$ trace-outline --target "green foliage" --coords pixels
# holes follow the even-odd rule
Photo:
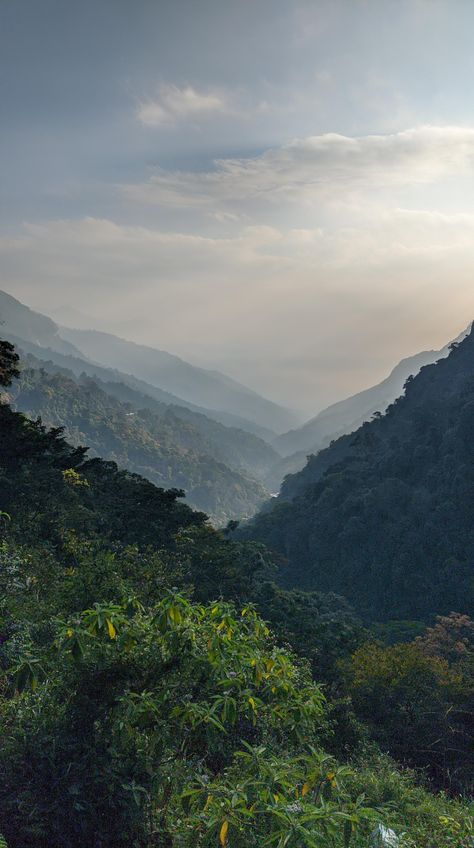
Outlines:
[[[87,460],[85,448],[73,448],[64,440],[61,429],[47,430],[40,421],[32,422],[19,413],[15,413],[5,404],[0,404],[0,509],[11,516],[11,531],[23,540],[34,541],[39,538],[57,544],[68,530],[115,540],[130,542],[140,541],[143,545],[160,542],[165,543],[178,528],[204,523],[206,517],[179,503],[180,491],[159,489],[143,478],[117,469],[116,464],[96,459]],[[82,485],[71,485],[71,480],[80,481]]]
[[[11,385],[13,379],[18,378],[20,373],[18,367],[19,361],[19,357],[12,344],[5,340],[0,340],[0,387],[7,387]]]
[[[438,624],[413,642],[386,647],[368,643],[357,650],[346,665],[348,684],[357,713],[366,724],[382,749],[388,751],[401,762],[425,770],[435,785],[451,792],[464,792],[472,795],[474,787],[474,747],[473,726],[474,704],[474,622],[463,615],[439,619]],[[461,630],[471,635],[471,642],[457,639]]]
[[[177,593],[166,593],[160,602],[147,610],[139,603],[97,605],[55,625],[54,646],[41,654],[45,664],[40,685],[32,675],[22,674],[20,687],[17,669],[12,669],[16,688],[24,692],[5,703],[3,719],[10,732],[0,755],[0,768],[7,781],[0,798],[12,845],[67,845],[101,838],[117,845],[144,844],[151,833],[160,834],[164,844],[174,834],[178,845],[195,845],[196,827],[211,839],[226,820],[230,832],[244,836],[233,844],[258,845],[263,838],[275,845],[290,833],[289,846],[324,836],[342,847],[345,822],[361,823],[375,814],[339,787],[348,770],[336,766],[315,748],[325,723],[324,697],[310,679],[270,637],[269,631],[251,608],[245,608],[239,616],[229,604],[195,605]]]
[[[443,724],[444,693],[466,697],[472,692],[472,624],[464,615],[441,619],[414,644],[390,649],[362,646],[366,636],[343,597],[283,590],[274,584],[275,566],[261,543],[236,541],[233,526],[221,534],[209,526],[204,515],[179,502],[180,492],[157,489],[152,483],[69,445],[59,430],[51,431],[0,405],[0,501],[1,519],[0,560],[0,822],[10,848],[152,848],[255,848],[266,845],[278,848],[367,848],[369,833],[379,821],[403,835],[402,848],[434,848],[467,848],[472,837],[472,812],[467,804],[432,796],[375,751],[371,759],[348,761],[368,735],[354,718],[343,680],[349,680],[360,715],[371,698],[392,736],[407,724],[401,704],[409,701],[424,708],[430,693],[438,711],[433,725],[419,725],[427,735]],[[375,738],[380,730],[373,709],[368,719]]]
[[[436,795],[426,791],[415,781],[413,773],[407,770],[401,772],[388,757],[378,755],[365,757],[354,762],[351,776],[348,780],[350,791],[364,793],[365,801],[368,806],[385,806],[385,822],[399,834],[404,833],[401,848],[471,848],[474,832],[474,804],[451,800],[441,793]]]

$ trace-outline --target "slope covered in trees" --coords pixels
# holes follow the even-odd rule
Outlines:
[[[294,424],[296,420],[292,413],[219,372],[199,368],[169,353],[126,341],[110,334],[91,331],[78,331],[62,328],[49,318],[32,310],[5,292],[0,291],[0,319],[2,323],[2,334],[42,359],[42,350],[48,353],[47,359],[55,355],[71,357],[68,367],[74,370],[81,361],[80,370],[92,375],[115,371],[121,381],[141,384],[152,397],[158,393],[158,399],[184,406],[199,407],[217,420],[234,425],[248,427],[250,432],[274,434]],[[71,340],[76,339],[77,345]]]
[[[275,504],[256,518],[246,532],[283,555],[282,578],[285,585],[335,591],[347,596],[366,617],[375,618],[428,618],[435,613],[464,612],[472,614],[474,607],[474,336],[472,332],[463,342],[454,346],[448,358],[426,367],[406,385],[406,395],[390,406],[385,416],[378,416],[351,435],[343,437],[309,461],[303,471],[287,479]]]
[[[151,347],[137,344],[107,333],[90,330],[80,330],[61,327],[60,332],[63,338],[78,347],[86,356],[103,364],[132,374],[177,395],[187,401],[215,410],[222,410],[242,416],[261,426],[274,429],[278,432],[296,420],[296,416],[288,410],[262,397],[252,390],[220,372],[192,366],[178,357]]]
[[[188,503],[210,515],[213,521],[223,524],[232,519],[251,516],[266,497],[265,489],[250,472],[255,473],[274,457],[270,447],[256,437],[239,430],[232,430],[189,411],[154,403],[155,410],[138,408],[136,393],[122,385],[122,394],[132,396],[136,404],[124,403],[100,388],[94,380],[84,376],[81,380],[63,373],[49,374],[42,369],[23,367],[20,380],[15,382],[9,391],[14,406],[32,418],[39,418],[50,427],[64,427],[66,437],[75,445],[87,444],[91,456],[101,456],[145,477],[160,486],[185,490]],[[29,364],[42,365],[30,357]],[[116,384],[114,391],[120,393],[120,385]]]
[[[180,503],[179,497],[100,459],[88,459],[85,449],[70,447],[60,433],[33,422],[3,403],[0,408],[0,822],[9,848],[83,848],[90,846],[193,848],[259,848],[264,845],[364,848],[380,822],[401,836],[403,848],[467,848],[472,835],[472,818],[468,804],[430,794],[375,750],[356,750],[362,736],[341,720],[305,664],[278,643],[283,639],[310,659],[313,676],[332,680],[338,663],[326,668],[317,657],[331,644],[335,657],[351,654],[361,638],[342,599],[286,592],[272,584],[272,563],[260,544],[236,542],[207,526],[205,516]],[[7,386],[17,367],[12,349],[0,346],[0,381]],[[447,650],[446,641],[427,633],[423,651]],[[256,615],[252,602],[262,607],[276,634]]]
[[[301,427],[279,436],[274,440],[275,446],[284,457],[297,452],[314,452],[328,445],[330,440],[354,431],[377,412],[383,413],[394,400],[402,394],[405,382],[410,376],[414,376],[426,365],[431,364],[448,355],[449,345],[439,350],[425,351],[402,360],[383,381],[354,395],[331,405]]]

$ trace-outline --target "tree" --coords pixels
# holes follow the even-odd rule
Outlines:
[[[15,350],[14,345],[7,341],[0,339],[0,386],[7,387],[11,385],[12,381],[20,376],[20,372],[18,368],[19,357]]]

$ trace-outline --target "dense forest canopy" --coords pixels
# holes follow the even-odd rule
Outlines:
[[[317,455],[310,457],[303,471],[286,479],[279,498],[250,524],[244,535],[260,540],[280,554],[283,585],[337,592],[347,596],[366,619],[424,619],[453,610],[470,614],[474,611],[474,333],[453,347],[449,357],[425,368],[406,384],[405,395],[392,404],[385,415],[377,415],[352,435],[343,437]]]
[[[154,409],[141,408],[132,391],[119,384],[110,389],[107,384],[99,386],[95,380],[85,375],[81,378],[53,369],[53,374],[46,370],[43,363],[30,356],[22,362],[21,378],[9,389],[11,402],[33,419],[39,418],[48,426],[62,427],[67,438],[76,445],[87,444],[91,456],[99,456],[118,463],[122,467],[142,475],[157,485],[185,490],[189,504],[208,513],[217,524],[225,524],[228,520],[252,515],[265,499],[266,490],[253,474],[273,459],[273,450],[253,435],[229,428],[191,412],[156,403]],[[121,394],[130,396],[134,403],[117,398]]]
[[[162,488],[67,443],[61,431],[30,420],[4,402],[0,406],[0,712],[0,823],[9,848],[167,847],[175,848],[268,846],[366,848],[370,834],[393,833],[403,848],[469,848],[473,833],[472,810],[463,798],[472,788],[472,717],[473,622],[466,616],[442,619],[419,637],[397,646],[384,645],[357,620],[348,602],[338,595],[286,590],[277,585],[278,567],[259,542],[234,540],[234,525],[220,533],[181,500],[181,492]],[[0,347],[2,385],[6,390],[17,375],[18,361],[10,345]],[[451,740],[454,732],[467,753],[463,759],[453,757]],[[400,730],[410,704],[410,733],[400,745]],[[426,700],[434,694],[430,722],[426,716]],[[452,797],[434,794],[443,787]]]

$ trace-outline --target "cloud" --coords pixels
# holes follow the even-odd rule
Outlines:
[[[162,84],[159,89],[158,97],[146,100],[140,103],[137,113],[138,120],[146,126],[159,126],[173,124],[188,118],[197,118],[212,113],[225,111],[227,107],[226,99],[223,95],[215,92],[200,92],[191,86],[180,87],[173,85]]]
[[[474,161],[474,129],[459,127],[441,127],[427,126],[385,135],[369,135],[356,138],[331,133],[294,140],[283,146],[267,150],[257,157],[216,159],[212,170],[201,172],[156,170],[146,182],[121,187],[129,197],[139,202],[179,207],[207,207],[221,204],[302,202],[311,203],[350,192],[415,184],[428,184],[453,175],[463,175],[471,169]]]

